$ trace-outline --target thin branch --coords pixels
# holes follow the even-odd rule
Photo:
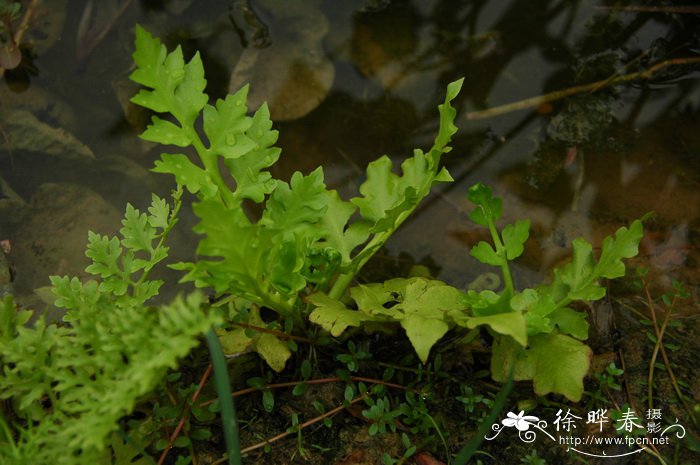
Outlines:
[[[184,412],[177,426],[171,435],[168,441],[168,446],[163,451],[156,465],[162,465],[166,458],[175,441],[178,437],[185,423],[185,415]],[[212,371],[212,364],[209,364],[201,378],[197,389],[192,397],[191,403],[194,404],[200,394]]]
[[[686,410],[691,414],[691,418],[694,418],[693,411],[686,401],[679,386],[666,351],[662,341],[664,335],[674,306],[676,302],[676,296],[666,311],[661,328],[658,325],[655,313],[655,307],[646,281],[643,287],[652,318],[653,325],[657,341],[656,342],[649,369],[648,382],[648,386],[649,408],[652,408],[653,402],[652,396],[653,392],[653,382],[654,370],[657,356],[660,351],[664,364],[675,392]]]
[[[92,15],[92,2],[88,3],[84,11],[79,25],[77,37],[77,61],[82,62],[89,57],[98,46],[112,30],[117,22],[133,2],[133,0],[126,0],[111,18],[109,22],[101,27],[99,33],[93,37],[91,42],[86,45],[88,38],[88,24]]]
[[[649,79],[660,70],[667,67],[700,63],[700,57],[681,58],[669,59],[658,63],[650,67],[645,70],[602,80],[561,90],[488,109],[479,111],[468,112],[465,117],[469,120],[475,120],[488,118],[515,111],[538,107],[540,105],[558,100],[574,95],[586,92],[593,92],[605,87],[625,82],[641,79]]]
[[[677,14],[700,14],[700,6],[652,6],[631,5],[627,6],[597,6],[593,8],[595,9],[637,13],[654,13]]]
[[[307,421],[297,426],[293,430],[289,430],[241,450],[241,453],[244,454],[263,447],[286,437],[292,434],[296,433],[300,430],[317,423],[338,413],[350,406],[362,400],[364,396],[358,396],[350,401],[347,405],[341,405]],[[212,463],[211,465],[220,465],[228,460],[227,456],[226,456]]]
[[[334,383],[344,381],[344,379],[337,377],[330,377],[300,381],[295,381],[271,384],[266,385],[262,387],[251,387],[232,392],[232,397],[234,398],[251,393],[261,391],[272,389],[285,388],[294,387],[301,384],[306,384],[310,385]],[[356,382],[363,382],[371,384],[377,384],[392,388],[404,390],[414,390],[405,386],[377,379],[355,376],[351,376],[349,379]],[[203,402],[200,406],[204,407],[215,402],[214,400]]]

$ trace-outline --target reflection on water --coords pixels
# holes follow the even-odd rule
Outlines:
[[[533,221],[533,237],[514,274],[523,286],[538,282],[565,255],[572,238],[582,234],[599,245],[601,238],[646,212],[655,211],[638,264],[651,267],[658,287],[668,286],[672,279],[697,283],[700,234],[700,159],[698,57],[700,27],[697,15],[637,12],[601,8],[593,1],[488,2],[425,1],[286,2],[282,10],[274,1],[180,2],[132,2],[121,14],[96,1],[93,21],[102,21],[109,34],[78,64],[76,37],[82,20],[82,2],[42,2],[41,14],[55,19],[32,24],[36,28],[46,27],[50,42],[32,43],[41,30],[27,36],[24,65],[5,75],[0,90],[0,122],[4,140],[0,156],[3,198],[0,202],[0,239],[11,240],[17,290],[31,303],[31,290],[46,285],[49,273],[78,273],[84,265],[79,249],[69,244],[85,242],[87,226],[105,233],[118,229],[118,213],[127,201],[143,207],[153,191],[167,193],[171,179],[148,172],[159,152],[136,137],[148,117],[127,103],[135,87],[128,82],[134,23],[138,22],[172,45],[182,42],[186,55],[200,49],[209,78],[207,91],[216,98],[226,92],[231,75],[240,81],[243,60],[263,64],[250,73],[252,89],[274,89],[287,122],[278,124],[283,155],[274,175],[286,178],[294,169],[307,172],[323,163],[328,183],[350,197],[361,182],[365,165],[385,152],[396,159],[409,155],[412,147],[429,145],[437,124],[435,107],[443,98],[445,83],[466,75],[465,87],[458,99],[460,129],[447,163],[457,182],[438,191],[398,233],[367,274],[381,274],[385,266],[403,274],[413,262],[427,263],[438,277],[464,287],[487,269],[470,258],[467,248],[484,234],[466,219],[465,188],[478,181],[491,184],[504,199],[506,221],[526,217]],[[487,119],[467,120],[467,113],[600,80],[600,87]],[[614,87],[607,82],[673,59],[680,62]],[[189,230],[193,219],[185,217],[173,248],[183,250],[194,240]],[[303,64],[306,76],[319,76],[327,88],[319,93],[308,87],[315,79],[286,79]],[[297,114],[283,105],[296,99],[314,103]],[[287,31],[279,33],[280,18],[297,18]],[[90,203],[63,201],[73,195]],[[697,302],[697,285],[693,284],[693,302]],[[314,62],[323,70],[314,75]]]

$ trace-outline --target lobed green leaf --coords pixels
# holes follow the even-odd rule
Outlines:
[[[501,216],[502,212],[502,202],[500,198],[494,197],[491,188],[480,183],[477,183],[469,189],[467,197],[476,207],[470,214],[470,218],[477,224],[487,227],[496,223]]]

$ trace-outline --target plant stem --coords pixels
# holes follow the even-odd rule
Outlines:
[[[158,243],[151,253],[151,262],[157,253],[163,246],[167,238],[174,227],[178,220],[178,214],[182,204],[181,195],[182,197],[182,188],[179,184],[178,187],[173,193],[173,207],[168,219],[168,223],[162,232]],[[133,284],[134,288],[145,282],[153,268],[153,265],[152,267],[145,269],[138,281]]]
[[[382,245],[386,242],[393,232],[399,227],[403,220],[398,220],[393,231],[386,231],[375,235],[363,249],[363,250],[354,257],[351,271],[341,274],[334,283],[328,295],[331,299],[339,300],[356,275],[367,262]]]
[[[204,166],[205,171],[209,174],[216,185],[218,189],[219,196],[225,206],[232,207],[235,203],[233,194],[225,183],[221,175],[218,165],[218,160],[204,145],[193,126],[185,127],[187,133],[191,140],[192,144]]]
[[[206,333],[207,342],[209,347],[213,367],[215,383],[221,409],[221,413],[224,435],[229,458],[228,460],[230,465],[241,465],[241,455],[237,424],[234,405],[232,397],[228,395],[230,388],[230,384],[228,376],[228,370],[225,358],[216,335],[212,327]]]
[[[492,221],[488,221],[488,226],[492,239],[496,248],[496,252],[503,260],[500,267],[504,280],[505,291],[514,294],[514,285],[511,273],[509,268],[506,249],[500,237],[495,225]]]
[[[348,272],[339,276],[334,283],[328,295],[331,299],[339,300],[342,296],[345,291],[352,281],[355,275],[355,272]]]

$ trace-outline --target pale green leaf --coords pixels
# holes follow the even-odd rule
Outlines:
[[[296,234],[287,239],[281,239],[272,249],[270,256],[270,280],[277,290],[284,294],[290,295],[294,295],[306,287],[306,280],[302,273],[305,263],[305,256],[304,252],[307,248],[305,238],[301,235]]]
[[[469,189],[467,197],[476,207],[470,214],[470,218],[476,223],[483,226],[488,226],[495,223],[501,216],[502,212],[502,202],[500,198],[494,197],[491,188],[480,183],[477,183]]]
[[[306,298],[307,302],[315,306],[309,317],[310,321],[319,325],[331,333],[332,336],[337,337],[341,335],[349,326],[358,327],[365,321],[374,319],[371,315],[355,310],[348,309],[344,304],[336,300],[330,298],[325,294],[320,292],[311,295]]]
[[[287,361],[291,357],[291,353],[286,343],[270,333],[263,333],[257,339],[254,344],[254,349],[266,362],[273,370],[280,372],[284,369]]]
[[[499,266],[503,264],[504,258],[500,257],[493,248],[492,245],[484,241],[480,241],[477,245],[472,248],[470,252],[471,255],[482,263],[495,266]]]
[[[206,235],[198,244],[197,253],[205,258],[197,263],[194,270],[185,278],[190,279],[195,278],[211,286],[218,292],[224,292],[232,287],[248,295],[258,287],[263,257],[269,250],[261,248],[258,242],[258,228],[251,224],[240,209],[229,209],[216,200],[206,200],[193,205],[194,212],[202,220],[195,226],[194,231]]]
[[[102,236],[91,231],[88,231],[88,243],[85,255],[93,261],[85,270],[93,275],[97,275],[103,278],[108,278],[115,275],[120,275],[121,271],[118,265],[118,261],[123,251],[119,239],[115,237]]]
[[[463,292],[439,281],[418,277],[406,279],[400,278],[389,280],[382,284],[361,285],[350,290],[350,295],[356,302],[360,312],[381,320],[396,321],[400,322],[421,360],[426,361],[431,347],[449,330],[450,314],[466,310]]]
[[[244,86],[235,95],[229,95],[224,99],[218,99],[215,106],[206,105],[203,112],[204,130],[210,143],[210,150],[215,153],[227,159],[236,159],[248,153],[256,147],[256,142],[244,133],[252,126],[252,119],[246,115],[248,86]]]
[[[181,147],[187,147],[192,143],[191,139],[185,130],[178,126],[168,121],[161,119],[156,116],[152,116],[152,122],[141,135],[140,137],[145,140],[167,145],[173,145]]]
[[[120,230],[121,235],[123,236],[122,245],[126,248],[132,249],[134,251],[153,251],[153,246],[152,242],[156,236],[155,229],[150,225],[147,214],[142,214],[130,204],[127,202],[126,211],[122,223],[123,227]]]
[[[227,355],[232,355],[244,353],[252,347],[253,343],[253,339],[248,337],[244,328],[235,328],[231,330],[217,330],[216,333],[223,351]]]
[[[269,194],[277,187],[277,182],[268,171],[263,171],[272,166],[279,158],[281,150],[273,146],[278,137],[278,131],[272,129],[272,123],[269,117],[269,109],[265,103],[255,112],[250,125],[245,134],[254,144],[253,149],[237,158],[233,159],[225,159],[225,163],[236,182],[235,197],[241,200],[247,198],[259,203],[263,202],[265,195]]]
[[[551,332],[554,326],[550,319],[549,315],[557,309],[556,304],[548,294],[540,294],[536,289],[525,289],[524,291],[512,297],[510,304],[512,308],[523,313],[526,321],[528,335]]]
[[[601,299],[605,294],[605,289],[598,284],[598,277],[594,272],[595,263],[592,251],[592,246],[582,238],[578,238],[573,241],[573,261],[559,270],[555,270],[555,281],[559,280],[563,283],[568,286],[568,298],[572,300],[587,300],[589,301]]]
[[[595,267],[595,274],[601,277],[611,279],[624,276],[625,272],[625,268],[622,258],[631,258],[637,255],[639,243],[643,235],[643,228],[641,220],[635,220],[629,228],[623,227],[617,230],[614,237],[606,237],[603,242],[601,255],[599,260]]]
[[[154,227],[164,229],[168,226],[170,214],[170,206],[166,200],[159,198],[156,194],[152,194],[152,202],[148,209],[149,214],[148,219],[149,223]]]
[[[367,178],[364,183],[360,186],[360,193],[364,196],[351,199],[352,203],[359,207],[362,217],[370,222],[375,223],[383,218],[385,212],[398,204],[403,197],[403,193],[400,189],[398,176],[392,172],[392,164],[391,159],[385,155],[369,163],[366,170],[367,174]]]
[[[409,313],[401,321],[401,325],[405,330],[407,335],[422,363],[426,363],[432,346],[449,330],[449,326],[445,321],[434,318],[424,317],[418,313]]]
[[[323,169],[319,167],[307,176],[303,176],[299,171],[293,174],[289,184],[280,181],[268,201],[260,223],[268,227],[288,232],[300,226],[310,226],[321,218],[327,209],[328,198],[326,194],[326,189],[323,179]]]
[[[185,186],[190,193],[195,194],[200,192],[206,198],[210,198],[215,196],[218,188],[206,171],[192,163],[186,155],[180,154],[165,154],[161,154],[161,160],[155,161],[155,167],[151,170],[158,173],[166,173],[174,175],[178,184]]]
[[[548,316],[552,324],[557,326],[560,332],[568,334],[580,340],[586,340],[588,337],[589,326],[586,313],[574,310],[567,307],[563,307],[557,309]]]
[[[573,402],[578,402],[581,398],[583,391],[583,380],[588,370],[592,353],[590,348],[576,339],[557,333],[533,335],[528,340],[529,346],[527,350],[522,349],[511,337],[501,337],[494,341],[491,366],[494,379],[498,381],[505,381],[512,369],[514,381],[533,380],[536,395],[543,396],[550,393],[562,394]]]
[[[202,63],[198,53],[191,59],[189,63],[185,63],[180,46],[169,54],[159,40],[137,25],[136,34],[136,49],[133,55],[137,68],[129,77],[134,81],[153,90],[143,89],[130,100],[134,103],[149,108],[157,112],[169,112],[178,120],[183,128],[191,128],[195,120],[209,99],[203,91],[206,85]]]
[[[464,78],[448,83],[446,91],[446,95],[444,103],[438,106],[440,117],[440,124],[438,133],[436,137],[432,151],[436,151],[446,152],[450,150],[448,146],[452,136],[456,133],[457,128],[454,124],[456,113],[456,109],[451,106],[451,101],[455,99],[459,93],[463,84]],[[434,163],[436,164],[439,160],[439,155],[433,154]]]
[[[503,243],[506,249],[507,259],[509,260],[513,260],[522,255],[524,248],[524,243],[528,240],[529,234],[530,220],[519,220],[513,225],[507,225],[502,232]]]
[[[531,365],[533,374],[532,378],[536,394],[543,396],[550,393],[562,394],[568,399],[577,403],[581,398],[583,391],[583,379],[588,371],[592,352],[589,347],[577,340],[565,335],[553,333],[552,334],[532,336],[529,341],[530,345],[522,362],[525,365]],[[526,371],[530,370],[529,366]]]
[[[357,208],[350,203],[343,201],[335,190],[326,191],[328,206],[321,220],[320,224],[323,229],[322,235],[323,243],[328,246],[338,251],[341,255],[343,264],[348,264],[351,260],[351,252],[358,246],[366,241],[369,235],[369,223],[359,221],[346,226],[350,218]]]
[[[493,331],[499,334],[511,337],[523,347],[527,346],[527,337],[526,322],[523,316],[520,312],[510,312],[478,317],[467,317],[460,325],[465,326],[470,329],[483,325],[490,327]]]

